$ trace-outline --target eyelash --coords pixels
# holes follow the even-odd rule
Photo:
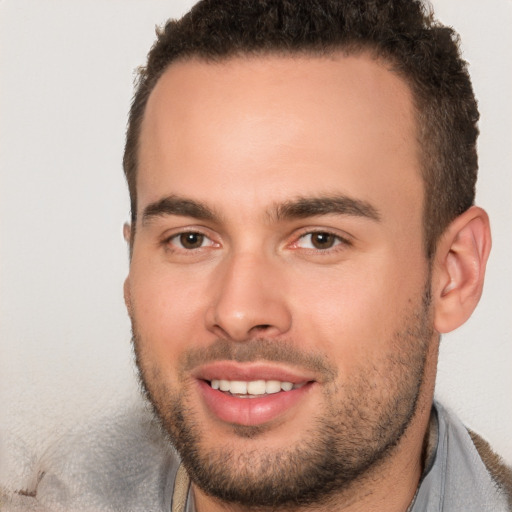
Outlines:
[[[182,237],[189,235],[195,235],[203,238],[202,242],[205,240],[210,240],[211,243],[206,246],[211,246],[220,245],[215,243],[209,236],[204,233],[197,231],[189,230],[191,231],[183,231],[172,235],[168,237],[163,240],[163,244],[168,250],[175,251],[183,251],[190,252],[204,248],[203,243],[199,247],[187,248],[183,247],[183,244],[181,243],[182,247],[177,247],[171,242],[175,239],[179,239]]]
[[[317,254],[329,254],[335,251],[341,250],[352,245],[351,241],[344,237],[326,230],[319,229],[315,230],[304,230],[289,247],[293,249],[302,249],[313,252]],[[166,238],[162,241],[162,245],[168,250],[172,252],[182,251],[187,252],[193,252],[209,247],[218,247],[221,245],[214,241],[206,234],[200,231],[189,230],[176,233]],[[324,248],[316,247],[300,247],[301,241],[305,240],[308,236],[312,237],[315,235],[326,235],[334,243],[329,247]],[[195,235],[201,238],[201,246],[188,248],[183,247],[183,241],[179,242],[181,247],[177,246],[176,243],[172,243],[173,240],[179,240],[186,235]],[[207,245],[203,245],[205,240],[211,241]],[[309,243],[314,246],[314,241]]]
[[[300,248],[299,244],[301,240],[302,240],[309,236],[320,235],[326,235],[334,239],[334,243],[331,247],[323,248],[314,247],[308,248],[302,248],[306,250],[313,251],[319,254],[328,254],[334,251],[341,250],[352,245],[351,241],[344,237],[327,230],[321,229],[316,230],[309,230],[305,231],[298,236],[296,243],[295,241],[291,247]]]

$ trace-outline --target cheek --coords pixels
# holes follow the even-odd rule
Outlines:
[[[147,355],[156,361],[171,361],[188,346],[197,343],[201,338],[198,331],[204,324],[204,317],[201,313],[204,308],[204,292],[201,288],[201,280],[193,280],[179,273],[172,273],[147,269],[141,269],[133,265],[130,275],[130,290],[133,319]]]
[[[409,271],[404,275],[395,259],[382,256],[372,263],[368,262],[361,265],[348,265],[339,269],[332,269],[323,276],[320,272],[303,280],[300,287],[290,294],[297,298],[293,303],[296,332],[302,343],[314,343],[318,349],[327,354],[335,360],[342,373],[349,374],[356,368],[367,365],[369,361],[378,361],[393,349],[394,336],[402,327],[406,313],[417,301],[423,291],[424,277],[422,272]]]

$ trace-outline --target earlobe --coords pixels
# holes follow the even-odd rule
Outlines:
[[[128,243],[130,243],[131,231],[131,226],[127,221],[123,226],[123,234],[124,240]]]
[[[132,308],[131,304],[130,279],[129,274],[124,281],[123,290],[124,299],[128,314],[131,319],[131,312]],[[127,221],[123,226],[123,236],[126,242],[130,245],[131,230],[131,226]]]
[[[450,332],[464,323],[471,315],[478,303],[482,292],[486,265],[491,246],[491,236],[488,216],[484,210],[478,207],[471,207],[451,223],[438,243],[435,258],[433,278],[433,297],[435,308],[434,324],[437,331],[441,333]]]
[[[125,279],[124,283],[123,288],[124,299],[127,310],[130,317],[131,318],[132,305],[131,304],[131,294],[130,289],[129,276]]]

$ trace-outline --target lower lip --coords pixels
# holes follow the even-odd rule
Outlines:
[[[259,397],[253,398],[240,398],[212,388],[206,381],[198,380],[199,386],[202,396],[207,407],[216,417],[225,422],[233,424],[249,426],[255,426],[263,424],[273,420],[283,414],[297,404],[311,388],[312,383],[308,383],[300,388],[284,392],[280,392]]]

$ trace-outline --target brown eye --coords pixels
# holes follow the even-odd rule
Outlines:
[[[326,231],[315,231],[306,233],[300,237],[295,246],[306,249],[321,251],[326,251],[335,247],[341,244],[350,245],[346,240],[339,236]]]
[[[205,236],[199,233],[188,232],[186,233],[182,233],[179,237],[179,241],[182,247],[186,249],[196,249],[202,247],[204,242]]]
[[[319,249],[328,249],[334,246],[336,241],[337,240],[335,236],[329,233],[323,232],[316,232],[311,234],[311,243],[314,248]]]

